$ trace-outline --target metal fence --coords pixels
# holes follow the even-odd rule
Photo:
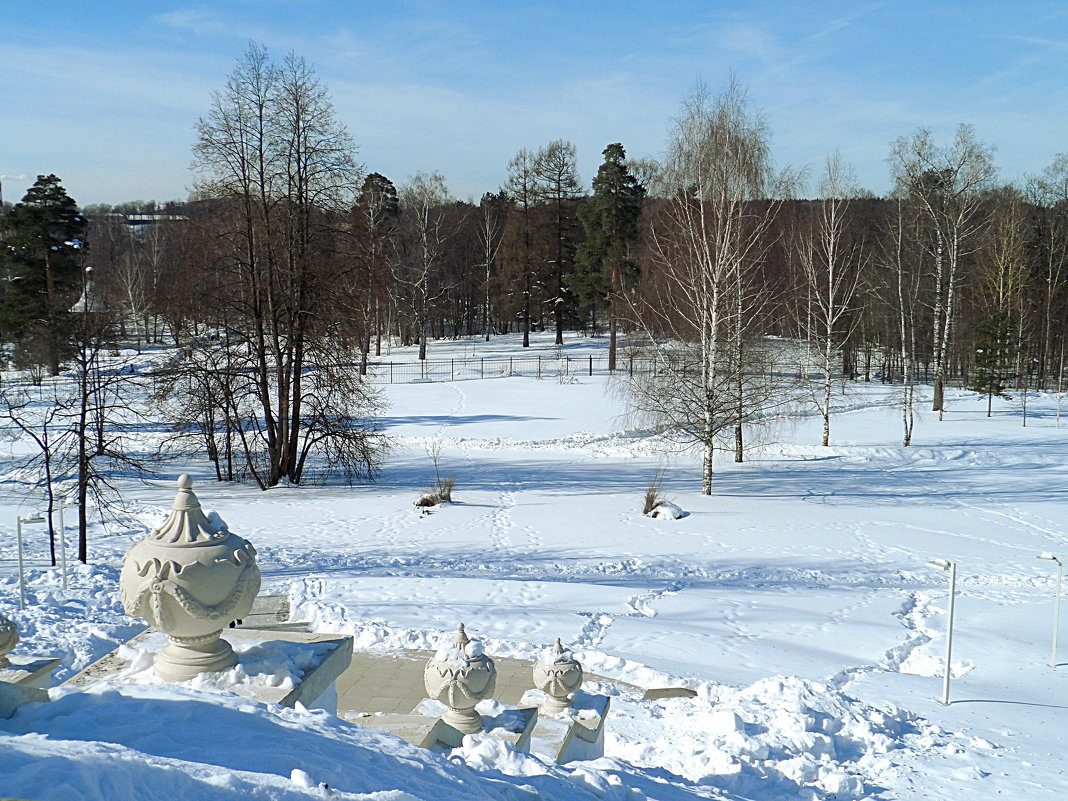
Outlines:
[[[550,379],[566,378],[570,376],[609,374],[607,356],[549,356],[533,355],[526,356],[491,357],[427,360],[412,362],[373,362],[368,364],[367,379],[375,383],[402,383],[471,380],[515,376]],[[617,370],[647,370],[652,368],[651,360],[617,360]]]
[[[539,379],[566,380],[571,377],[602,375],[610,375],[607,356],[573,356],[532,355],[520,356],[443,359],[409,362],[368,362],[366,379],[372,383],[388,384],[475,380],[515,376]],[[655,375],[665,368],[657,359],[641,356],[623,355],[617,358],[615,375]],[[817,370],[788,364],[777,364],[753,371],[753,375],[798,379],[819,377]],[[678,364],[673,371],[678,372]]]

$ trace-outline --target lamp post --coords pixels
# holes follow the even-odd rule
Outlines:
[[[955,609],[956,563],[943,559],[935,559],[927,562],[926,566],[939,570],[948,571],[950,575],[950,586],[947,629],[946,638],[945,671],[944,675],[942,704],[946,706],[950,705],[950,689],[951,671],[952,641]]]
[[[59,512],[62,577],[62,585],[64,590],[68,590],[68,572],[66,550],[66,531],[64,509],[70,507],[77,506],[77,502],[66,499],[62,499],[58,505]]]
[[[1056,562],[1058,567],[1054,609],[1054,617],[1050,666],[1055,669],[1057,665],[1058,638],[1060,623],[1060,612],[1063,578],[1063,569],[1064,567],[1062,559],[1050,553],[1042,553],[1036,558],[1043,560]]]
[[[39,516],[17,517],[17,542],[19,582],[20,610],[24,610],[26,605],[23,542],[23,524],[40,523],[45,522],[43,517]]]

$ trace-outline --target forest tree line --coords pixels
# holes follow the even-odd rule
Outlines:
[[[391,344],[416,345],[423,360],[439,339],[498,335],[552,330],[559,345],[568,330],[608,336],[613,367],[620,332],[675,378],[671,399],[655,387],[636,385],[632,393],[661,425],[706,448],[706,491],[710,491],[712,448],[730,439],[742,459],[744,426],[766,412],[772,392],[749,381],[762,362],[780,357],[767,338],[786,340],[826,377],[812,398],[824,417],[827,443],[832,383],[842,376],[892,382],[906,387],[904,444],[911,438],[911,388],[929,381],[939,411],[947,381],[1000,397],[1022,387],[1063,390],[1068,297],[1068,157],[1059,155],[1045,171],[1016,186],[999,182],[991,148],[966,124],[946,143],[922,129],[892,143],[887,160],[895,188],[884,198],[858,187],[849,166],[833,155],[818,173],[816,199],[798,198],[805,176],[772,165],[766,122],[736,82],[715,97],[701,88],[685,99],[662,160],[629,160],[622,144],[610,143],[588,190],[577,173],[575,145],[563,139],[514,154],[501,187],[475,202],[454,197],[441,173],[419,173],[400,182],[358,166],[353,138],[337,119],[323,83],[296,54],[275,63],[263,48],[250,46],[198,125],[195,191],[187,202],[88,208],[70,232],[45,231],[27,241],[25,200],[0,219],[6,277],[0,297],[0,336],[13,344],[15,365],[37,364],[54,373],[71,352],[65,327],[78,294],[90,290],[97,312],[107,309],[120,335],[138,342],[168,341],[176,345],[172,398],[182,399],[177,416],[194,424],[222,479],[250,475],[264,487],[303,478],[311,457],[352,476],[374,474],[378,443],[364,422],[377,402],[359,374]],[[40,249],[50,235],[60,251]],[[46,264],[63,254],[62,270]]]

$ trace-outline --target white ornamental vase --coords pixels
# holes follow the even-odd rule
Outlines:
[[[20,640],[19,630],[16,624],[0,612],[0,668],[7,667],[10,663],[7,657],[8,653],[13,650]]]
[[[178,491],[169,517],[163,525],[132,546],[126,555],[120,577],[120,587],[124,609],[128,615],[143,618],[168,636],[168,643],[156,658],[155,671],[168,681],[186,681],[203,672],[224,670],[237,663],[236,655],[229,643],[220,638],[221,631],[232,621],[247,616],[260,586],[260,573],[255,560],[255,549],[248,541],[228,531],[224,523],[209,521],[192,489],[192,481],[187,474],[178,478]]]
[[[451,645],[442,646],[427,663],[424,671],[424,683],[429,698],[443,702],[448,709],[441,719],[465,735],[483,730],[483,720],[474,707],[482,700],[492,697],[496,686],[496,670],[493,660],[486,656],[480,642],[469,639],[461,622],[458,627]]]
[[[572,653],[563,647],[561,640],[557,638],[554,646],[543,652],[533,666],[533,681],[536,688],[546,693],[547,698],[542,706],[542,711],[547,714],[557,714],[569,708],[571,704],[570,695],[581,687],[583,680],[583,672],[581,664],[575,659]]]

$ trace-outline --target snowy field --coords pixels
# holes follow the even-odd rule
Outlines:
[[[1058,671],[1049,667],[1055,571],[1038,553],[1068,554],[1068,427],[1056,428],[1054,398],[1031,395],[1026,428],[1018,403],[1000,402],[987,419],[985,397],[951,392],[945,420],[921,411],[912,448],[903,448],[893,389],[874,384],[853,386],[831,424],[832,447],[819,448],[819,420],[805,417],[775,431],[739,465],[723,453],[711,498],[700,495],[699,459],[629,425],[618,392],[598,375],[565,384],[550,376],[384,386],[390,405],[381,423],[396,442],[376,485],[350,487],[282,487],[266,492],[214,483],[205,464],[174,462],[149,483],[123,479],[119,523],[91,530],[91,565],[78,567],[64,592],[57,571],[33,566],[28,609],[18,612],[14,519],[34,503],[10,492],[0,499],[0,608],[19,623],[24,639],[17,652],[62,656],[61,681],[141,629],[121,612],[116,582],[124,550],[166,515],[180,471],[193,474],[201,501],[257,546],[266,592],[289,593],[296,615],[323,631],[352,634],[359,650],[433,647],[461,621],[485,640],[490,654],[531,658],[559,635],[589,670],[645,688],[684,685],[697,690],[697,698],[647,702],[627,691],[613,699],[603,760],[556,767],[474,736],[449,761],[319,712],[284,710],[226,698],[204,686],[148,686],[65,694],[0,721],[0,795],[31,799],[217,798],[514,799],[960,799],[1068,797],[1068,641]],[[951,706],[940,705],[948,579],[924,564],[934,558],[957,560],[959,573]],[[456,477],[455,502],[424,515],[412,503],[434,475],[429,453],[439,444],[443,471]],[[690,514],[678,521],[653,520],[640,515],[643,491],[659,469],[667,495]],[[432,344],[431,359],[491,354],[478,343]],[[603,352],[601,341],[569,340],[568,353]],[[522,354],[514,339],[492,342],[492,355]],[[36,529],[29,543],[40,555],[44,539]],[[395,348],[393,361],[414,357]]]

